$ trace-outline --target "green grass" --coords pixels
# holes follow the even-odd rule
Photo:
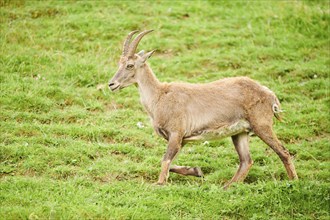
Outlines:
[[[328,1],[154,1],[147,2],[139,1],[12,1],[0,0],[0,17],[0,163],[0,219],[215,219],[329,219],[330,205],[330,122],[329,112],[330,26],[330,7]],[[229,138],[217,142],[189,144],[183,148],[175,164],[201,167],[206,176],[202,179],[171,174],[166,187],[157,187],[152,184],[157,180],[162,156],[166,148],[166,142],[156,136],[140,103],[137,89],[133,86],[113,94],[106,87],[108,81],[115,73],[120,55],[122,42],[127,33],[136,29],[142,30],[151,29],[156,30],[144,38],[138,49],[157,50],[149,62],[155,73],[161,81],[208,82],[230,76],[249,76],[276,92],[285,110],[285,123],[275,122],[276,133],[293,155],[300,181],[288,181],[285,169],[276,154],[257,138],[251,138],[251,152],[255,163],[244,183],[236,184],[226,192],[222,188],[223,184],[233,176],[238,164],[238,158]],[[137,127],[137,122],[143,122],[144,128]]]

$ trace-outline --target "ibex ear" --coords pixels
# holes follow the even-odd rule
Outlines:
[[[141,57],[144,55],[145,51],[143,50],[142,50],[136,54]]]
[[[152,54],[156,51],[154,50],[151,51],[145,54],[143,54],[142,59],[142,63],[143,63],[152,56]]]

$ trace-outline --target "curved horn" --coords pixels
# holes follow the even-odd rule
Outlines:
[[[123,45],[123,50],[122,54],[124,57],[127,53],[129,48],[130,41],[133,35],[139,31],[136,30],[131,32],[130,32],[127,37]]]
[[[131,44],[129,48],[129,50],[127,54],[129,55],[127,56],[133,56],[139,43],[143,36],[153,31],[154,30],[146,30],[148,31],[144,31],[139,34],[134,40]]]

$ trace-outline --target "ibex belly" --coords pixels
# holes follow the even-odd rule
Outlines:
[[[215,129],[208,129],[199,131],[194,133],[190,136],[184,138],[184,141],[194,141],[213,140],[218,140],[226,137],[235,135],[244,132],[249,132],[251,128],[249,122],[245,120],[240,120],[232,124],[226,125],[225,125]]]

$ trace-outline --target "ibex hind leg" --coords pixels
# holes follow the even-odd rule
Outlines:
[[[264,142],[273,149],[280,158],[284,165],[288,175],[289,179],[298,179],[297,173],[296,172],[295,167],[291,159],[291,156],[288,151],[282,144],[278,139],[272,128],[272,120],[273,114],[270,114],[270,116],[261,119],[259,113],[259,118],[256,118],[252,117],[250,121],[254,133]]]
[[[248,133],[244,132],[239,134],[232,136],[232,140],[235,146],[235,148],[239,156],[239,158],[240,162],[239,167],[236,173],[233,177],[229,182],[225,184],[224,188],[227,189],[233,182],[242,181],[244,180],[248,173],[253,163],[253,162],[250,155],[249,148],[249,138]]]

